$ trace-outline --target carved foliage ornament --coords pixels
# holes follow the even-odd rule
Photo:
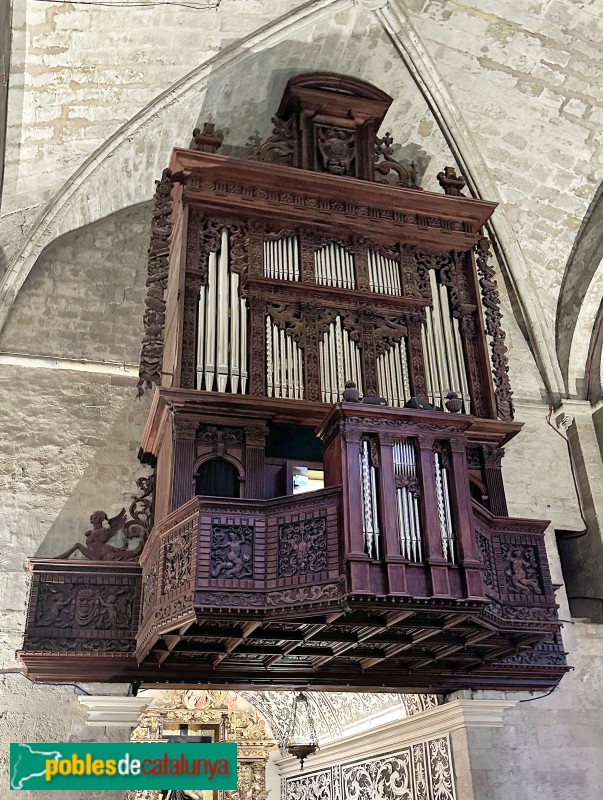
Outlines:
[[[194,528],[193,521],[188,520],[167,536],[164,543],[163,594],[174,592],[188,585],[192,577],[193,563],[193,542]]]
[[[492,370],[497,411],[500,418],[504,420],[512,420],[514,411],[512,399],[507,352],[505,341],[506,336],[501,327],[502,315],[500,309],[500,298],[497,286],[494,267],[489,263],[490,251],[490,242],[485,236],[481,236],[476,246],[476,263],[484,310],[486,332],[490,337]]]
[[[325,517],[320,517],[312,519],[302,520],[279,525],[278,536],[278,571],[279,577],[289,577],[324,571],[327,569],[327,521]]]
[[[169,261],[169,245],[172,229],[171,215],[172,211],[172,199],[171,194],[174,184],[185,180],[181,174],[173,174],[169,169],[165,169],[160,180],[156,182],[156,188],[153,204],[150,245],[148,252],[145,309],[143,317],[144,329],[140,358],[138,389],[139,398],[148,389],[160,384],[164,339],[165,313],[166,309],[165,296],[168,281]]]
[[[77,543],[57,558],[67,559],[76,552],[91,560],[98,561],[137,561],[152,527],[152,497],[154,482],[153,476],[140,478],[135,482],[139,489],[139,494],[133,495],[129,510],[130,520],[124,508],[119,514],[111,518],[103,511],[96,511],[90,517],[93,528],[85,532],[86,544]],[[121,534],[122,545],[111,544],[111,539]],[[129,546],[132,540],[137,542],[133,549]]]
[[[249,144],[253,149],[249,159],[291,166],[296,166],[296,143],[294,129],[295,118],[285,121],[277,116],[273,116],[272,121],[274,127],[271,136],[262,143],[255,138],[250,139]]]
[[[244,579],[253,577],[254,525],[222,525],[214,522],[211,531],[210,574],[212,578],[225,578]]]

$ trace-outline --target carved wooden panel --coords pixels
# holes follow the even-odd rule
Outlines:
[[[299,520],[279,525],[278,532],[278,577],[289,577],[316,572],[326,571],[328,567],[327,538],[327,521],[325,516],[311,519]]]
[[[210,574],[212,578],[233,578],[240,579],[253,578],[254,537],[254,525],[222,525],[217,519],[212,526],[211,535],[210,568]]]

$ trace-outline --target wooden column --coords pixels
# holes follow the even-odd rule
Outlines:
[[[198,427],[198,422],[175,414],[173,421],[173,440],[172,473],[170,511],[175,510],[194,497],[194,484],[195,438]]]
[[[466,445],[463,437],[452,437],[449,441],[451,460],[451,479],[449,483],[452,509],[454,518],[456,539],[459,564],[463,567],[466,595],[468,599],[484,598],[483,582],[483,567],[478,555],[474,529],[473,517],[469,487],[469,475],[466,454]]]
[[[508,516],[506,497],[502,475],[501,461],[504,454],[504,449],[493,446],[486,445],[482,446],[484,465],[484,477],[489,499],[489,504],[491,513],[497,516]]]
[[[391,433],[379,433],[380,468],[379,466],[382,534],[383,548],[387,574],[389,594],[407,594],[405,559],[401,555],[400,544],[395,473],[393,451],[395,436]]]
[[[435,481],[434,452],[434,436],[426,435],[421,435],[417,437],[419,456],[423,521],[425,561],[429,566],[432,595],[438,597],[446,597],[450,595],[449,566],[443,555]]]
[[[266,303],[263,298],[256,296],[251,296],[249,302],[249,313],[250,317],[249,332],[249,345],[250,361],[249,365],[250,379],[250,394],[256,396],[266,396]]]
[[[269,429],[265,426],[257,425],[245,427],[245,470],[246,476],[244,494],[246,498],[265,499],[265,455],[266,439]]]
[[[427,393],[425,377],[425,368],[421,334],[422,324],[420,316],[415,316],[411,317],[407,317],[407,324],[408,332],[407,341],[409,374],[412,395],[427,400]]]
[[[304,327],[303,345],[304,355],[304,388],[307,401],[321,402],[321,379],[319,351],[319,331],[318,320],[320,311],[312,305],[301,304]]]

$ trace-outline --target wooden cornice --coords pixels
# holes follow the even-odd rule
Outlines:
[[[336,227],[338,231],[355,235],[378,236],[391,241],[406,241],[432,249],[467,250],[476,245],[480,230],[495,210],[497,203],[396,187],[383,182],[359,180],[269,163],[231,158],[223,155],[174,148],[170,163],[171,173],[180,175],[185,184],[183,202],[202,207],[206,214],[221,213],[227,216],[248,216],[326,230]]]

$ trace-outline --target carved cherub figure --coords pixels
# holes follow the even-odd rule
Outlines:
[[[113,546],[107,543],[123,528],[127,515],[124,507],[120,513],[111,519],[104,511],[96,511],[90,517],[93,528],[85,532],[86,542],[85,546],[79,543],[74,544],[70,549],[57,558],[67,559],[76,552],[80,552],[85,557],[91,560],[103,561],[108,560],[128,561],[137,559],[140,554],[141,547],[129,550],[127,541],[121,548]]]
[[[512,588],[519,592],[525,593],[529,592],[537,594],[541,594],[541,588],[538,581],[535,577],[530,577],[528,572],[529,564],[520,547],[511,551],[509,559],[509,566],[505,571]]]

